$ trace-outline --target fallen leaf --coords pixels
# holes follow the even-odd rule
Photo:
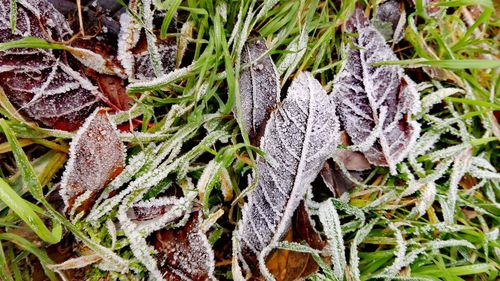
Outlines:
[[[253,144],[258,145],[261,137],[264,131],[266,121],[269,117],[271,110],[275,108],[280,98],[280,91],[279,80],[274,63],[269,55],[262,56],[267,50],[264,39],[257,39],[257,40],[246,43],[243,49],[241,59],[242,64],[250,64],[240,73],[239,85],[241,101],[241,114],[243,118],[244,125]]]
[[[406,14],[404,8],[403,2],[395,0],[389,0],[384,2],[377,6],[376,13],[375,17],[372,20],[372,22],[383,35],[386,40],[392,40],[393,44],[399,42],[403,37],[403,28],[406,21]]]
[[[284,249],[276,249],[265,262],[268,269],[277,281],[288,281],[297,280],[308,276],[318,270],[318,266],[309,253],[302,253]],[[293,222],[283,241],[295,242],[299,243],[306,242],[312,249],[322,250],[326,245],[321,236],[315,229],[311,223],[311,219],[309,214],[307,211],[303,201],[302,200],[294,215]]]
[[[66,51],[46,49],[14,48],[0,52],[0,84],[11,101],[22,113],[51,127],[70,131],[78,128],[89,114],[100,105],[101,92],[79,71],[78,63],[76,69],[69,65]],[[26,0],[17,2],[17,20],[15,31],[10,31],[10,0],[0,0],[0,42],[7,42],[21,39],[29,36],[43,39],[52,42],[60,42],[70,39],[72,32],[64,17],[46,0],[39,1]]]
[[[310,73],[300,73],[290,86],[287,97],[276,111],[272,112],[261,141],[260,147],[266,154],[266,158],[257,158],[257,166],[259,174],[259,180],[256,187],[249,196],[248,202],[243,209],[243,216],[239,226],[239,236],[241,240],[241,253],[249,265],[253,263],[260,252],[269,244],[280,241],[289,229],[294,211],[298,206],[309,185],[320,171],[324,161],[334,153],[338,142],[338,123],[335,113],[335,106],[326,94],[321,85]]]
[[[334,195],[334,196],[339,197],[346,192],[350,191],[354,187],[354,183],[345,176],[344,174],[335,163],[330,164],[327,160],[323,166],[322,170],[320,171],[320,175],[323,181],[323,182]]]
[[[341,161],[347,170],[356,171],[362,171],[370,169],[371,165],[363,154],[358,152],[346,149],[344,150],[338,150],[336,154],[337,158]],[[348,146],[350,143],[349,138],[345,131],[340,131],[340,142],[344,145]]]
[[[361,8],[358,6],[351,18],[347,20],[344,26],[346,32],[359,34],[352,40],[354,47],[349,49],[348,53],[349,57],[340,73],[336,77],[334,81],[333,98],[337,105],[342,125],[353,143],[362,152],[371,164],[390,167],[392,173],[395,173],[395,165],[403,159],[414,144],[420,130],[420,125],[410,117],[420,110],[418,95],[414,82],[407,77],[400,66],[394,65],[372,66],[373,63],[398,60],[379,32],[370,25]]]
[[[205,234],[200,231],[200,212],[195,212],[184,226],[178,229],[164,229],[159,231],[154,234],[154,247],[157,252],[155,257],[158,262],[158,266],[162,273],[165,280],[210,280],[214,279],[213,275],[214,269],[214,254]]]
[[[95,111],[85,122],[71,142],[70,153],[61,182],[61,196],[64,200],[67,211],[71,211],[74,207],[76,200],[82,200],[76,210],[78,212],[89,210],[93,201],[107,184],[122,171],[125,165],[124,145],[120,140],[115,127],[110,122],[105,110],[100,109]],[[77,199],[83,195],[83,198]]]

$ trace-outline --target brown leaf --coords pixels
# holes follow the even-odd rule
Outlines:
[[[59,129],[71,131],[77,129],[94,109],[99,106],[102,95],[99,91],[80,71],[83,66],[76,61],[69,66],[68,59],[71,59],[65,51],[46,49],[10,49],[0,52],[0,84],[13,104],[19,108],[22,113],[49,126]],[[38,1],[30,0],[19,2],[17,6],[17,24],[13,33],[10,29],[10,0],[0,0],[0,42],[8,42],[24,38],[28,36],[37,37],[49,41],[61,42],[70,39],[72,32],[65,18],[49,3],[45,0]]]
[[[359,152],[348,150],[337,150],[337,158],[342,161],[347,170],[358,171],[362,171],[370,169],[371,165],[363,154]],[[349,138],[345,131],[340,131],[340,140],[343,145],[350,145]]]
[[[276,249],[273,253],[266,261],[266,265],[268,269],[273,275],[277,281],[291,281],[306,277],[317,271],[318,267],[317,264],[308,253],[303,253],[282,249]],[[318,250],[322,250],[326,244],[322,239],[320,235],[311,224],[310,217],[306,209],[303,201],[302,201],[295,213],[292,227],[289,230],[283,241],[295,242],[299,243],[306,242],[310,247]]]
[[[64,172],[61,183],[61,195],[65,203],[66,210],[71,210],[78,197],[87,192],[88,197],[77,208],[77,212],[89,210],[94,200],[108,183],[122,171],[125,165],[124,145],[120,140],[117,132],[115,128],[110,122],[105,111],[101,109],[96,111],[90,116],[86,120],[85,124],[81,127],[71,143],[69,159]]]
[[[326,160],[320,173],[322,179],[324,183],[336,197],[340,197],[344,193],[349,191],[354,187],[354,183],[348,178],[344,174],[340,169],[335,163],[330,163]]]
[[[192,281],[213,279],[214,263],[214,255],[211,247],[204,233],[199,230],[200,222],[200,212],[195,212],[185,225],[179,229],[164,229],[157,232],[154,237],[154,247],[157,252],[156,257],[160,269],[163,274],[165,280],[194,280]]]

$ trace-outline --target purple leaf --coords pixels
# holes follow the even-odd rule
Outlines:
[[[347,62],[334,80],[333,99],[337,105],[342,124],[354,145],[365,154],[366,158],[371,164],[390,167],[391,172],[395,173],[395,165],[401,161],[414,144],[420,130],[420,125],[412,119],[411,115],[417,113],[420,109],[418,94],[413,81],[405,75],[403,69],[396,65],[372,66],[373,63],[388,61],[396,61],[397,58],[378,31],[370,25],[361,8],[357,7],[352,17],[344,24],[345,31],[358,34],[352,40],[353,47],[349,49]]]

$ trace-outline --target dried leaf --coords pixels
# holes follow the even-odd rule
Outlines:
[[[194,213],[186,224],[181,229],[165,229],[161,230],[156,233],[154,246],[157,252],[156,257],[158,262],[158,266],[162,273],[164,280],[205,280],[214,279],[213,275],[214,267],[214,254],[206,236],[199,230],[199,213]]]
[[[337,159],[341,161],[347,170],[354,171],[362,171],[370,169],[371,165],[363,154],[355,151],[347,150],[340,150],[336,152]],[[340,131],[340,142],[344,145],[350,145],[349,137],[344,131]]]
[[[323,166],[322,170],[320,171],[320,175],[323,181],[326,186],[336,197],[340,197],[343,194],[353,189],[355,185],[343,172],[338,166],[337,164],[326,161]]]
[[[239,229],[239,234],[241,238],[241,250],[246,261],[252,261],[268,244],[280,241],[286,233],[290,225],[293,213],[298,206],[309,185],[314,179],[320,170],[325,160],[334,153],[338,140],[338,123],[335,113],[335,108],[318,81],[314,79],[310,73],[300,73],[292,83],[288,91],[288,96],[276,111],[272,112],[261,141],[261,149],[266,152],[267,160],[258,157],[257,164],[259,175],[259,180],[243,210],[243,216]]]
[[[317,271],[318,267],[316,263],[310,254],[283,249],[278,249],[266,260],[266,265],[277,281],[296,280],[306,277]],[[295,213],[292,226],[287,233],[284,240],[286,241],[299,243],[306,242],[310,247],[318,250],[322,250],[326,244],[321,237],[312,224],[311,220],[303,201],[302,201]]]
[[[0,52],[0,84],[13,104],[21,109],[22,113],[49,126],[59,129],[68,130],[73,130],[79,127],[85,119],[99,104],[100,92],[87,78],[67,64],[66,52],[62,51],[46,49],[19,49],[15,48]],[[47,1],[36,1],[30,0],[18,1],[16,29],[12,33],[9,27],[10,11],[10,0],[0,0],[0,42],[9,42],[30,36],[50,41],[63,41],[69,39],[72,32],[64,17]]]
[[[125,165],[124,145],[120,140],[115,127],[111,124],[105,111],[103,110],[96,110],[86,121],[84,125],[81,127],[71,143],[69,160],[66,166],[61,183],[61,195],[65,203],[66,210],[71,210],[79,197],[87,193],[87,197],[82,201],[80,206],[76,206],[78,211],[85,211],[89,209],[94,200],[108,183],[122,171]]]
[[[279,80],[274,63],[269,55],[262,56],[267,50],[264,40],[260,39],[250,42],[244,45],[241,60],[243,64],[252,64],[241,72],[239,81],[241,101],[241,107],[244,125],[252,142],[258,145],[258,140],[263,133],[265,125],[265,121],[269,118],[270,111],[275,108],[279,100],[280,91]]]
[[[385,61],[394,61],[398,59],[386,44],[381,34],[370,25],[361,8],[357,7],[353,15],[345,24],[346,32],[357,33],[358,37],[353,39],[354,48],[349,49],[349,57],[341,72],[336,77],[334,83],[333,98],[337,105],[343,126],[355,146],[364,153],[367,159],[371,164],[390,167],[392,173],[395,173],[395,165],[403,159],[414,144],[420,130],[419,124],[411,119],[411,115],[420,110],[418,95],[415,85],[404,73],[402,67],[395,65],[373,66],[373,63]]]

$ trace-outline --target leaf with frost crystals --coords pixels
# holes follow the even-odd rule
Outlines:
[[[71,144],[69,159],[64,172],[61,183],[61,195],[65,203],[67,211],[71,209],[77,198],[86,192],[90,192],[87,199],[78,207],[79,211],[84,211],[88,210],[94,199],[97,198],[106,185],[122,171],[125,165],[124,145],[120,140],[115,127],[111,124],[105,111],[101,109],[95,111],[92,115],[88,117],[85,123],[80,129]]]
[[[358,37],[352,39],[354,47],[349,50],[349,56],[343,68],[334,81],[333,98],[337,105],[343,126],[350,137],[352,143],[364,153],[369,162],[375,165],[390,167],[392,173],[395,173],[395,165],[401,161],[413,146],[420,130],[420,125],[415,121],[411,119],[411,114],[417,113],[420,109],[418,94],[414,82],[407,77],[400,66],[394,65],[372,66],[373,62],[394,61],[398,59],[386,43],[381,34],[370,25],[361,8],[357,7],[351,18],[347,20],[344,27],[346,32],[357,33]]]
[[[279,100],[280,91],[279,80],[273,61],[269,55],[262,56],[267,50],[264,40],[260,39],[248,43],[243,47],[241,62],[250,65],[242,71],[240,75],[239,84],[241,100],[241,108],[244,125],[252,142],[258,144],[258,139],[263,133],[263,129],[265,126],[265,122],[268,118],[271,110],[275,108]]]
[[[22,113],[47,125],[58,129],[69,130],[77,129],[99,104],[99,98],[103,96],[94,85],[79,72],[68,65],[63,51],[59,50],[22,48],[14,48],[0,52],[0,84],[11,101]],[[17,23],[15,29],[12,33],[9,26],[10,14],[10,0],[0,0],[0,42],[7,42],[17,40],[31,36],[50,41],[61,41],[68,40],[72,34],[70,27],[63,16],[47,0],[38,1],[30,0],[18,1],[17,10]],[[75,62],[77,68],[82,66]]]
[[[163,275],[164,280],[215,280],[213,274],[215,266],[214,259],[214,254],[212,249],[205,234],[200,231],[200,213],[194,213],[186,224],[182,228],[176,229],[164,229],[157,232],[154,237],[155,240],[154,247],[157,252],[155,257],[158,262],[158,266]]]
[[[339,139],[338,132],[338,123],[335,113],[335,106],[326,94],[321,85],[310,73],[300,73],[290,86],[287,97],[276,111],[272,112],[261,141],[260,147],[267,155],[267,159],[257,158],[257,166],[259,173],[259,180],[256,187],[249,196],[248,203],[244,206],[242,219],[239,226],[239,235],[241,239],[241,251],[246,260],[253,260],[268,245],[279,241],[287,231],[290,225],[293,213],[298,206],[309,185],[315,178],[319,172],[325,160],[333,154]]]

